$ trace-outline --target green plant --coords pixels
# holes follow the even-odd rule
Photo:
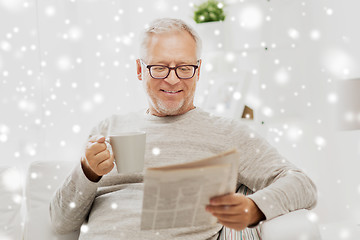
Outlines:
[[[201,23],[217,21],[224,21],[225,19],[225,15],[223,10],[224,4],[221,2],[214,0],[209,0],[199,5],[195,5],[194,19],[196,23]]]

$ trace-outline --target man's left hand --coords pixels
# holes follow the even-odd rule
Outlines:
[[[206,206],[206,211],[210,212],[214,216],[218,219],[219,223],[229,228],[237,230],[242,230],[249,226],[255,225],[259,223],[260,221],[265,220],[265,216],[253,201],[249,198],[241,194],[236,193],[234,194],[229,194],[212,198],[210,200],[210,204]]]

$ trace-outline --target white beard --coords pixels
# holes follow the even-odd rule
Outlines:
[[[173,103],[167,103],[160,99],[155,96],[150,96],[149,91],[147,91],[147,93],[148,101],[150,105],[156,112],[161,114],[162,115],[167,115],[169,116],[174,115],[178,115],[181,109],[185,103],[185,99],[181,99],[179,102]]]
[[[170,104],[167,104],[158,99],[157,100],[157,105],[153,103],[152,104],[153,107],[160,113],[167,115],[176,115],[180,112],[179,111],[183,106],[185,102],[185,99],[182,99],[182,100],[175,104],[171,104],[171,106],[168,105]]]
[[[181,113],[181,109],[183,108],[187,108],[189,106],[183,106],[186,105],[192,104],[195,92],[191,93],[191,95],[187,96],[186,96],[178,102],[174,103],[167,103],[160,99],[154,94],[152,94],[151,90],[150,90],[147,85],[145,80],[143,84],[144,89],[147,95],[148,101],[151,107],[155,109],[158,114],[171,116],[174,115],[178,115]],[[187,103],[188,99],[192,100],[188,102]]]

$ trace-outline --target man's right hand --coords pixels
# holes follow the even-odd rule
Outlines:
[[[81,163],[84,173],[89,180],[94,182],[98,182],[102,176],[108,173],[113,169],[114,165],[114,157],[109,151],[105,142],[105,136],[92,136],[89,140],[85,149],[85,157],[81,157]]]

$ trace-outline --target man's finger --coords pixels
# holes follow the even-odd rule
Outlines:
[[[241,205],[222,205],[220,206],[208,205],[206,208],[207,211],[213,214],[221,214],[236,215],[240,215],[248,212],[248,210],[243,208]]]
[[[112,158],[108,158],[110,159],[105,160],[98,164],[97,168],[100,170],[102,175],[104,175],[111,171],[112,170],[114,166],[114,162],[113,162]]]
[[[111,156],[110,152],[108,150],[104,150],[106,151],[103,151],[95,155],[95,158],[99,163],[110,158]]]
[[[89,147],[88,145],[88,154],[95,156],[100,153],[106,150],[107,148],[107,147],[105,143],[100,143],[94,142],[96,143],[91,143]]]
[[[214,197],[210,199],[210,205],[216,206],[221,205],[236,205],[240,204],[244,202],[246,197],[244,195],[240,194],[228,194],[226,195]]]
[[[105,141],[105,137],[101,135],[94,135],[90,137],[88,141],[93,143],[96,142],[103,142]]]

